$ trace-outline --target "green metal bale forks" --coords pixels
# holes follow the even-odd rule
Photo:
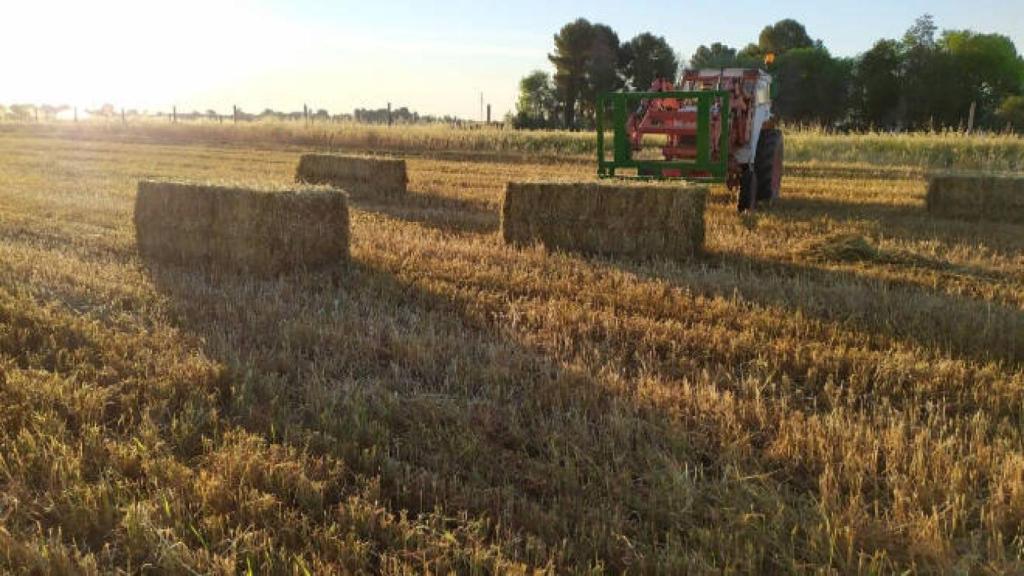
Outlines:
[[[650,91],[633,93],[619,92],[600,95],[597,109],[597,141],[598,173],[599,177],[626,177],[650,179],[679,179],[707,182],[725,183],[730,190],[738,192],[738,209],[742,212],[770,203],[779,197],[783,166],[783,136],[776,127],[771,113],[772,77],[758,68],[686,71],[679,86],[662,79],[655,80]],[[644,158],[645,136],[661,137],[661,159]],[[610,113],[612,127],[611,158],[607,155],[606,125]]]

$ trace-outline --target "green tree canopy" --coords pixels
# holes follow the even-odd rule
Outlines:
[[[647,90],[651,85],[654,79],[660,77],[674,81],[679,67],[679,63],[675,53],[664,37],[654,35],[650,33],[642,33],[622,45],[620,53],[621,75],[633,90]]]
[[[814,42],[808,34],[804,26],[795,20],[791,19],[785,19],[764,28],[760,34],[758,45],[761,54],[774,53],[779,56],[793,49],[808,48],[815,46]]]
[[[810,123],[831,123],[843,118],[847,110],[849,84],[853,65],[851,61],[833,58],[826,49],[819,47],[791,49],[777,59],[773,72],[775,79],[783,87],[774,101],[774,110],[782,117],[791,121]]]
[[[745,68],[764,67],[764,55],[759,46],[755,43],[750,43],[737,53],[737,66]]]
[[[904,35],[901,45],[901,120],[900,125],[915,129],[929,129],[960,125],[966,122],[972,99],[970,92],[970,83],[965,77],[958,58],[936,40],[937,27],[931,15],[925,14],[916,20]]]
[[[598,95],[603,92],[615,90],[622,86],[622,79],[619,74],[619,63],[620,43],[617,35],[608,25],[591,23],[585,19],[581,18],[564,26],[554,38],[555,48],[549,59],[555,67],[554,82],[564,115],[563,119],[566,128],[575,128],[577,124],[577,112],[582,112],[587,117],[592,117]]]
[[[901,85],[902,81],[901,70],[902,63],[900,43],[894,40],[880,40],[867,52],[861,56],[856,66],[853,81],[853,102],[858,119],[862,124],[883,127],[893,127],[900,121]]]
[[[931,49],[936,47],[936,40],[935,36],[938,29],[931,14],[925,14],[916,19],[914,24],[908,29],[903,38],[903,45],[908,49],[920,48]]]
[[[801,22],[787,18],[765,27],[757,39],[740,50],[717,41],[698,47],[688,62],[691,68],[763,67],[766,54],[776,54],[775,65],[768,68],[780,86],[774,109],[785,120],[826,124],[849,121],[858,125],[902,129],[942,128],[966,125],[973,107],[976,127],[1003,128],[1010,117],[1016,118],[1017,96],[1024,96],[1024,59],[1007,36],[952,29],[940,33],[933,16],[926,14],[917,19],[899,40],[880,40],[855,60],[833,58],[821,42],[813,40]],[[657,76],[674,79],[680,62],[664,38],[643,32],[620,46],[618,36],[610,27],[580,19],[565,25],[554,38],[555,47],[549,58],[556,68],[548,97],[539,89],[521,90],[521,106],[516,109],[530,118],[551,122],[556,110],[562,113],[565,127],[576,128],[580,119],[592,118],[598,94],[627,86],[635,90],[645,90]]]
[[[575,116],[577,104],[585,88],[590,57],[595,35],[592,24],[586,19],[581,18],[573,22],[565,25],[554,37],[555,48],[553,53],[548,56],[555,68],[554,81],[563,107],[565,128],[575,127]]]
[[[980,34],[967,30],[957,31],[945,31],[938,45],[954,58],[959,71],[954,81],[960,86],[958,93],[977,105],[979,114],[978,120],[982,123],[991,123],[999,106],[1007,97],[1020,94],[1024,77],[1024,63],[1010,38],[997,34]],[[966,101],[961,106],[970,106]]]
[[[596,106],[597,97],[602,93],[617,90],[624,85],[619,73],[620,40],[617,34],[608,25],[597,23],[592,26],[593,36],[590,48],[586,74],[585,88],[581,102],[583,111],[589,116]]]
[[[998,110],[997,115],[1000,120],[1008,124],[1014,129],[1019,132],[1024,132],[1024,96],[1009,96],[1001,104]]]
[[[536,70],[519,81],[519,95],[516,105],[517,114],[514,121],[517,128],[541,128],[553,126],[556,120],[557,108],[556,89],[549,74],[541,70]]]
[[[694,69],[713,68],[725,68],[738,66],[737,50],[719,42],[715,42],[708,46],[702,45],[697,48],[690,60],[690,67]]]

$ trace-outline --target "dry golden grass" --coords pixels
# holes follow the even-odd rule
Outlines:
[[[936,219],[924,210],[925,184],[912,169],[822,163],[793,165],[783,200],[773,211],[738,217],[730,194],[713,188],[707,211],[706,253],[691,263],[635,262],[507,247],[498,235],[499,201],[507,180],[591,175],[588,165],[409,160],[410,192],[402,201],[353,201],[351,267],[261,281],[146,264],[137,255],[130,216],[138,177],[292,180],[296,151],[73,140],[17,132],[0,136],[0,569],[41,572],[369,573],[688,572],[1020,572],[1024,553],[1024,230],[1020,225]]]

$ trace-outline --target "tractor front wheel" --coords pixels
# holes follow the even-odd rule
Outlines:
[[[779,197],[783,170],[783,160],[784,144],[782,132],[777,129],[768,129],[761,132],[755,156],[755,164],[754,169],[757,182],[757,191],[756,198],[758,202],[771,202]]]

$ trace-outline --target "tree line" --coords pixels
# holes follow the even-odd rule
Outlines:
[[[772,109],[784,121],[842,130],[929,130],[975,127],[990,130],[1015,129],[1024,132],[1024,61],[1009,37],[966,30],[945,30],[940,33],[930,14],[918,18],[900,39],[879,39],[868,51],[853,58],[834,57],[821,40],[812,39],[803,24],[789,18],[765,27],[756,41],[738,49],[719,42],[699,46],[685,64],[663,37],[644,32],[623,43],[611,27],[582,18],[567,24],[554,36],[554,49],[548,56],[555,72],[536,70],[521,79],[513,123],[520,128],[560,128],[576,129],[593,126],[597,98],[601,93],[618,90],[646,90],[656,76],[675,80],[684,66],[689,68],[766,67],[765,56],[774,54],[774,62],[767,66],[779,88]]]

